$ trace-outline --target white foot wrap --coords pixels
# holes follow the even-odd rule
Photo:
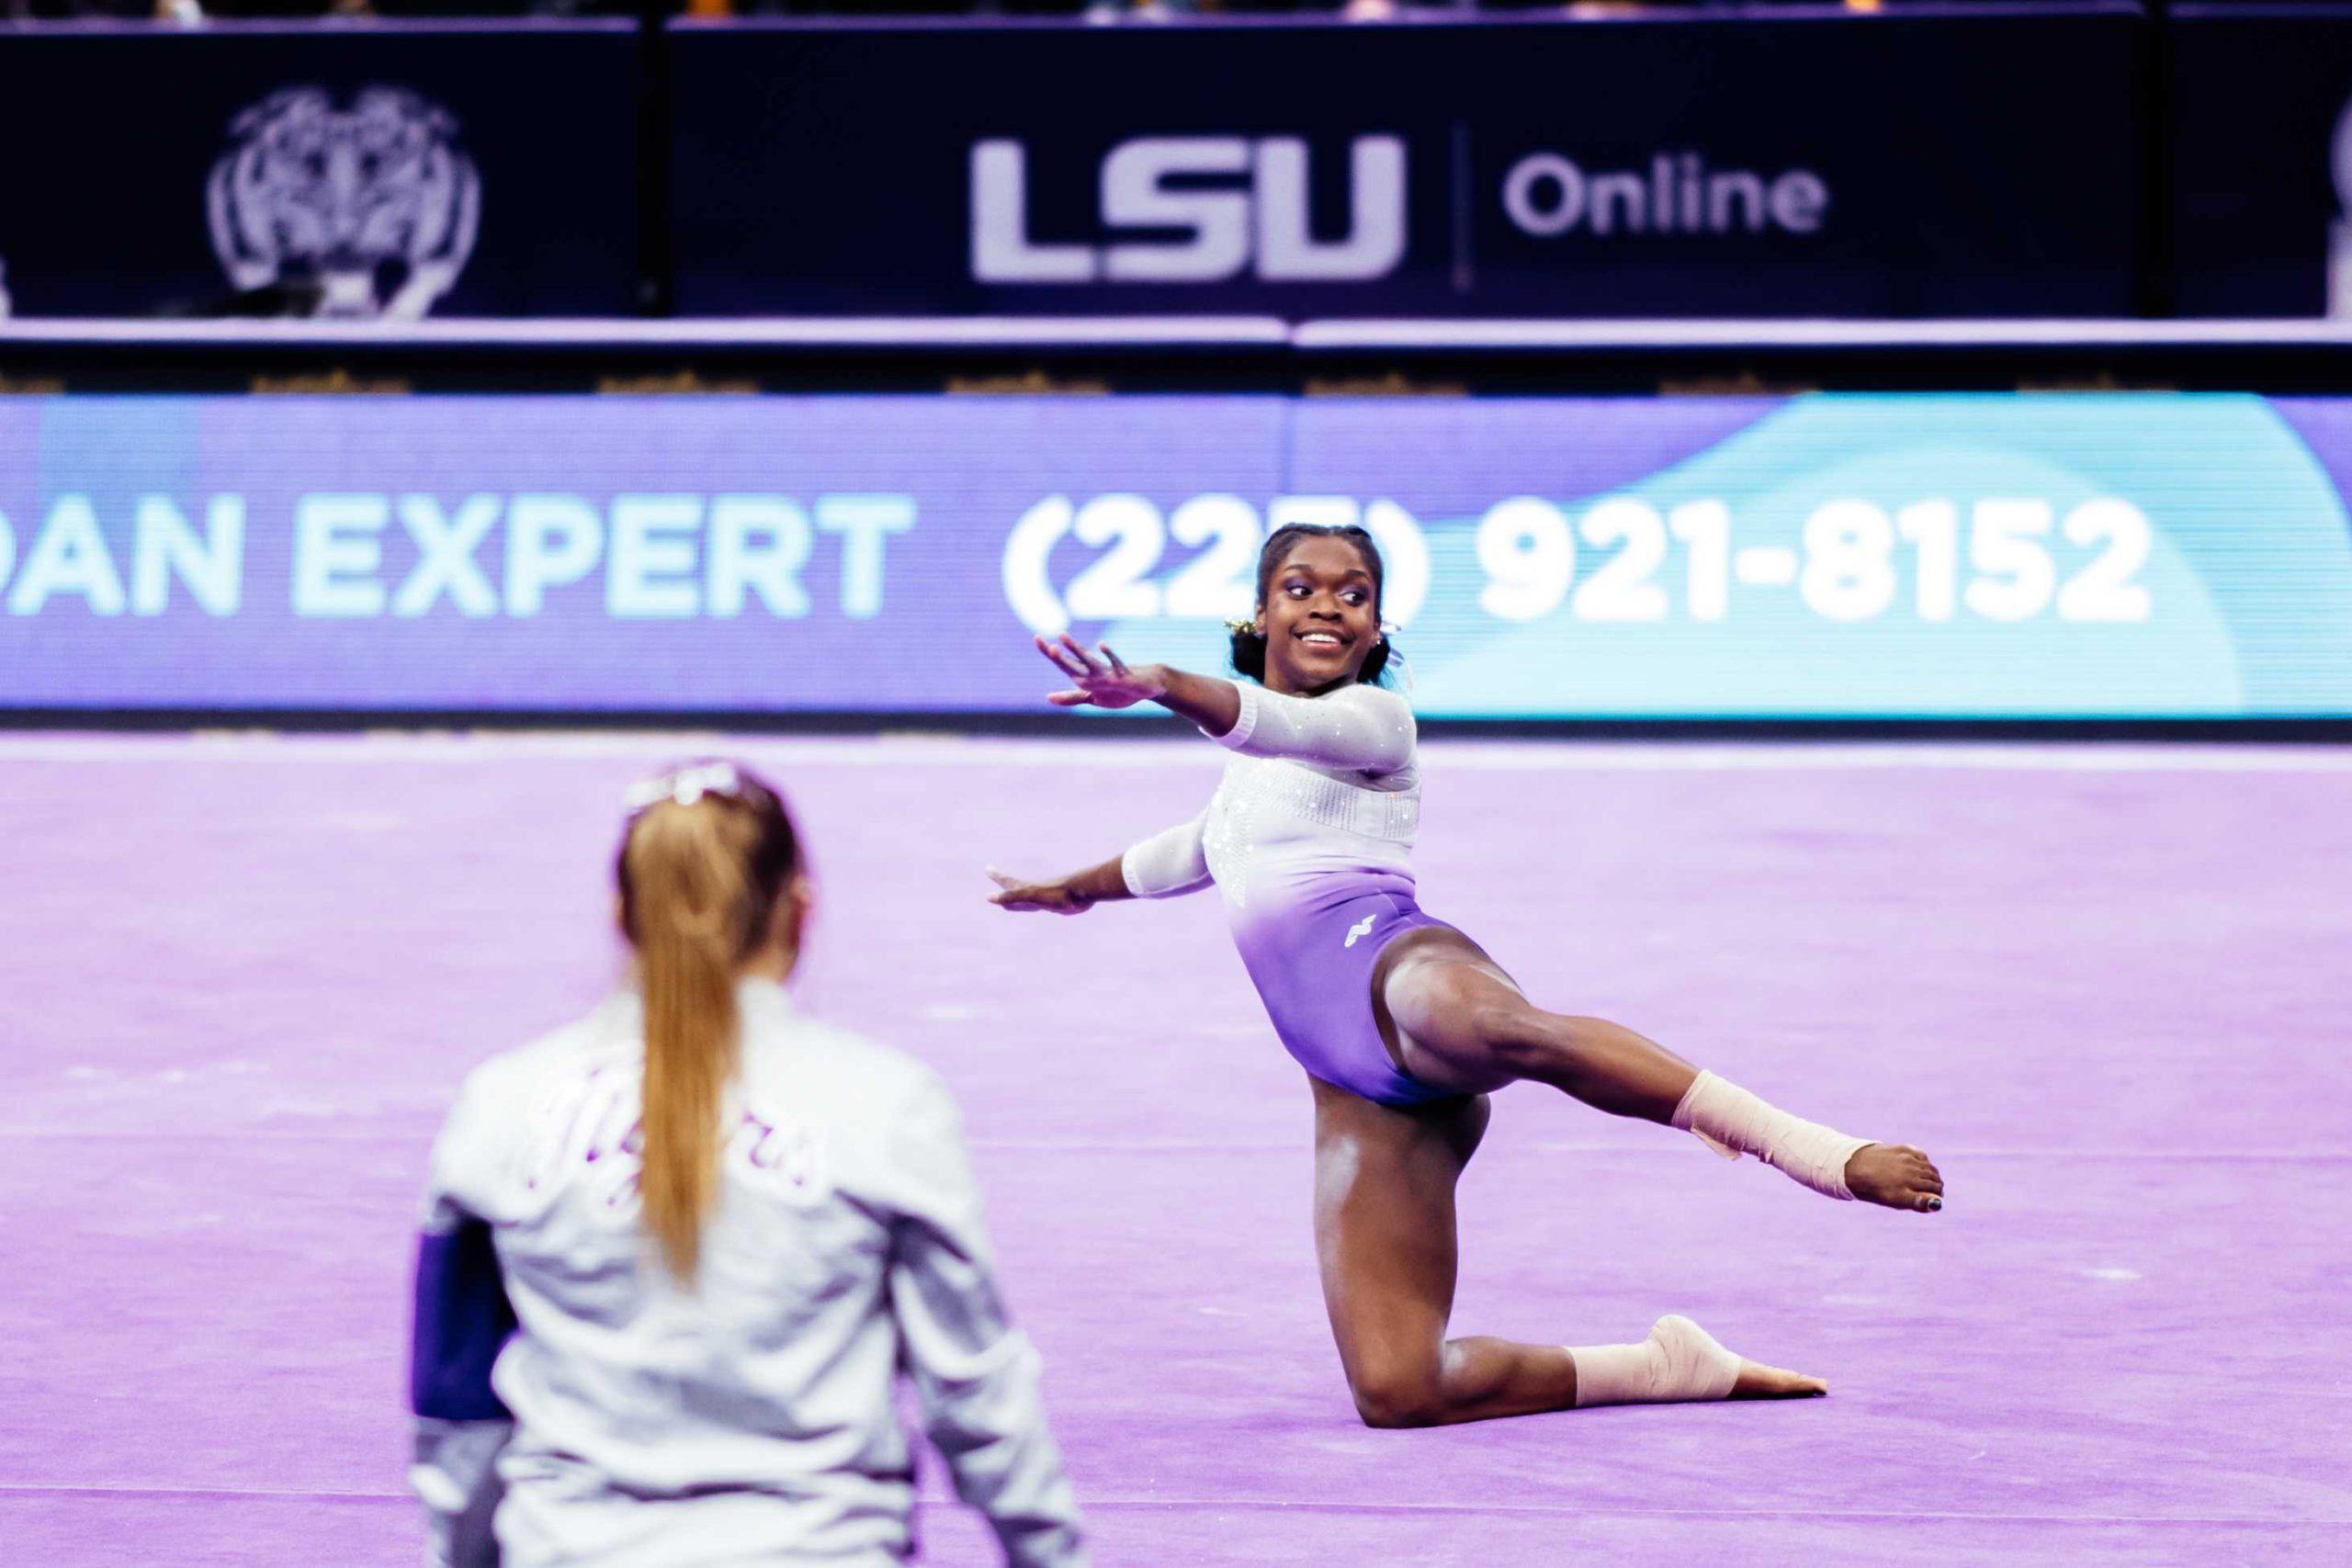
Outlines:
[[[1672,1115],[1671,1125],[1693,1134],[1731,1158],[1749,1153],[1815,1191],[1842,1201],[1853,1198],[1842,1173],[1852,1155],[1875,1140],[1852,1138],[1825,1126],[1790,1115],[1710,1072],[1701,1071]]]
[[[1668,1315],[1657,1321],[1645,1341],[1637,1344],[1567,1348],[1577,1369],[1576,1407],[1622,1404],[1712,1401],[1727,1397],[1736,1380],[1742,1361],[1686,1316]]]

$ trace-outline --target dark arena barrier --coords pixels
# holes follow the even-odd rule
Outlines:
[[[1031,21],[438,24],[21,26],[0,29],[0,131],[41,155],[13,160],[1,255],[16,315],[557,315],[987,312],[1268,312],[1272,315],[2130,315],[2155,288],[2147,272],[2147,17],[2121,0],[2055,5],[1910,5],[1871,15],[1817,6],[1696,10],[1607,18],[1456,18],[1386,26],[1238,19],[1123,28]],[[81,115],[60,135],[53,103],[141,105],[138,115]]]
[[[639,36],[634,23],[612,22],[287,26],[209,23],[201,28],[52,24],[0,28],[0,141],[11,149],[0,250],[10,309],[25,316],[312,315],[413,319],[425,315],[626,315],[639,305]]]
[[[677,310],[684,314],[1208,312],[1286,315],[1985,316],[2129,314],[2138,287],[2143,17],[2128,3],[2022,6],[1921,6],[1870,17],[1821,9],[1651,12],[1592,24],[1469,20],[1375,28],[1262,22],[1151,28],[998,25],[954,28],[798,23],[674,26],[668,36]]]
[[[1632,17],[1417,19],[1388,25],[1236,17],[1112,28],[1001,17],[896,21],[0,24],[0,130],[12,135],[0,305],[17,317],[1167,314],[1332,317],[2048,317],[2327,315],[2350,298],[2339,123],[2352,94],[2352,5],[2179,4],[2158,17],[2126,0],[2031,5],[1895,3],[1868,13],[1815,6],[1657,9]]]
[[[2205,316],[2352,316],[2352,5],[2182,4],[2168,10],[2162,92],[2167,113],[2162,186],[2166,193],[2168,274],[2176,280],[2170,306],[2180,314]]]

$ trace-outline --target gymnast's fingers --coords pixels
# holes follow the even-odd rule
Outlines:
[[[1082,674],[1097,676],[1107,673],[1107,670],[1097,663],[1091,655],[1065,631],[1060,639],[1061,643],[1076,660]]]
[[[1082,652],[1072,644],[1068,647],[1057,645],[1053,649],[1057,666],[1075,679],[1084,681],[1096,672]],[[1065,635],[1062,644],[1069,644],[1069,639]]]
[[[1091,701],[1090,694],[1081,690],[1066,690],[1048,694],[1046,699],[1049,703],[1065,707],[1081,705]]]
[[[1061,671],[1075,678],[1082,678],[1087,672],[1082,663],[1073,663],[1057,645],[1047,641],[1044,637],[1039,636],[1034,638],[1036,648]]]
[[[1130,672],[1128,669],[1115,653],[1105,644],[1098,644],[1098,650],[1108,662],[1111,671],[1114,675],[1127,676]]]

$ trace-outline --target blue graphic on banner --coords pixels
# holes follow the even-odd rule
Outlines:
[[[1430,525],[1436,578],[1457,585],[1415,631],[1428,709],[1456,714],[1703,713],[2223,714],[2341,705],[2352,696],[2352,551],[2339,493],[2290,430],[2255,398],[1878,398],[1757,400],[1749,426],[1631,485],[1558,490],[1562,464],[1539,458],[1484,469],[1490,491],[1527,490],[1507,525],[1496,512]],[[1604,403],[1573,421],[1597,444],[1608,441],[1611,410]],[[1540,696],[1512,670],[1547,670]]]
[[[1415,705],[1428,716],[2352,715],[2352,400],[2184,394],[1826,395],[1781,399],[1286,399],[1277,396],[989,397],[19,398],[0,402],[0,706],[386,710],[1035,712],[1053,679],[1028,645],[1033,632],[1109,638],[1126,657],[1222,670],[1225,618],[1249,610],[1259,543],[1283,521],[1360,522],[1381,542]]]

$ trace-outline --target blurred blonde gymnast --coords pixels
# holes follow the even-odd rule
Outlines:
[[[909,1057],[802,1015],[786,993],[810,908],[798,839],[779,795],[747,771],[724,761],[692,766],[637,786],[616,866],[619,923],[635,954],[634,981],[577,1023],[482,1066],[469,1078],[435,1148],[417,1277],[412,1400],[418,1425],[413,1481],[426,1508],[432,1562],[537,1568],[580,1564],[899,1563],[912,1552],[913,1472],[891,1394],[903,1367],[960,1495],[989,1517],[1011,1564],[1073,1568],[1085,1562],[1079,1517],[1039,1399],[1037,1358],[1003,1308],[955,1107],[935,1075]]]

